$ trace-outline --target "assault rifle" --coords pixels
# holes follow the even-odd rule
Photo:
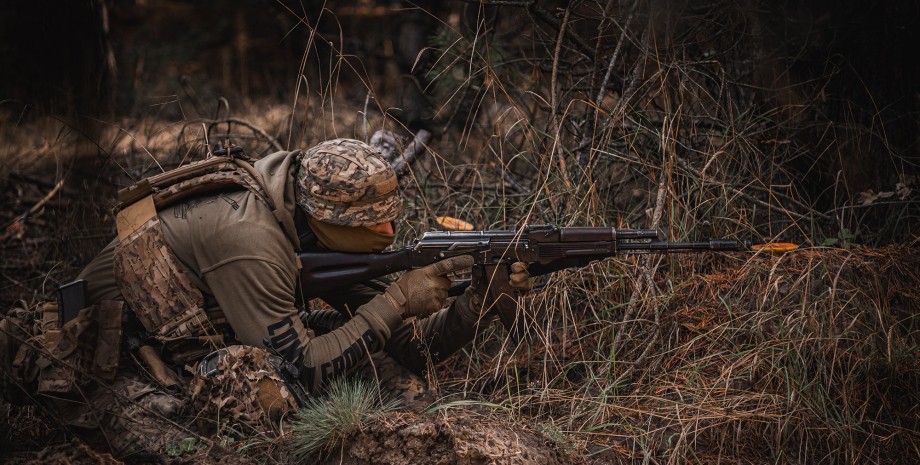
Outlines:
[[[594,261],[622,254],[652,254],[749,250],[749,245],[731,239],[713,239],[697,242],[677,242],[659,241],[657,230],[608,228],[602,227],[560,227],[553,225],[530,225],[517,230],[427,232],[406,247],[390,252],[361,254],[330,252],[302,253],[298,255],[301,265],[301,290],[304,297],[309,299],[319,294],[397,272],[423,267],[454,256],[469,255],[474,258],[473,278],[489,277],[490,286],[486,293],[494,299],[513,294],[508,284],[509,268],[513,262],[528,262],[531,276],[538,276],[568,268],[584,266]],[[513,309],[509,311],[499,308],[499,315],[506,328],[515,332],[519,329]]]

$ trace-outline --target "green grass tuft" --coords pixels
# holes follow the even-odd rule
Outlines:
[[[364,426],[399,407],[398,400],[385,398],[376,386],[362,380],[341,379],[331,383],[324,396],[311,398],[307,405],[300,410],[297,419],[292,422],[291,452],[296,463],[307,463],[318,453],[340,442],[354,432],[362,430]]]

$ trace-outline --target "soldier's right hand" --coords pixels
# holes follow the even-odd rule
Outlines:
[[[406,272],[393,284],[387,288],[385,295],[389,301],[397,307],[402,309],[404,319],[412,317],[424,318],[441,309],[447,297],[450,286],[450,281],[446,276],[450,273],[460,271],[471,267],[475,260],[470,256],[457,256],[436,263],[426,267]]]

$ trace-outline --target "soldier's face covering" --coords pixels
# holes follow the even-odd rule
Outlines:
[[[335,225],[323,222],[308,216],[308,223],[317,238],[318,244],[323,248],[333,251],[358,253],[381,252],[392,244],[395,238],[393,234],[386,234],[373,231],[365,227],[358,227]]]

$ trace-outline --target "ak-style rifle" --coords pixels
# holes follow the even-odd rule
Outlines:
[[[605,227],[560,227],[553,225],[530,225],[517,230],[461,231],[428,232],[401,249],[380,253],[355,253],[321,252],[300,254],[302,295],[308,299],[324,293],[397,272],[423,267],[454,256],[467,255],[474,257],[473,278],[488,277],[490,284],[486,294],[494,299],[514,294],[508,283],[510,265],[515,262],[527,262],[531,276],[538,276],[568,268],[585,266],[591,262],[622,254],[682,253],[749,250],[749,245],[730,239],[714,239],[696,242],[676,242],[660,241],[657,230],[635,229],[620,229]],[[499,309],[499,316],[507,329],[515,328],[516,313]]]

